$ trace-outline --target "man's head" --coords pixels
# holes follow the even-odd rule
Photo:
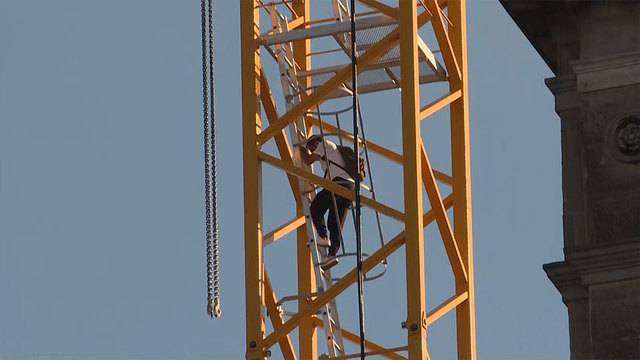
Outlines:
[[[321,140],[321,136],[317,135],[312,135],[306,142],[306,148],[310,150],[311,152],[315,151],[318,145],[320,144]]]

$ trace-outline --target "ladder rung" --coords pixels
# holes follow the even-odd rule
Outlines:
[[[339,8],[346,13],[350,12],[349,11],[346,5],[341,1],[337,1]]]
[[[343,349],[342,348],[335,339],[336,338],[332,339],[332,341],[334,348],[336,348],[338,351],[343,352]]]

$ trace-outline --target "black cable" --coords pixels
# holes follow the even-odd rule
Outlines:
[[[338,132],[338,136],[339,142],[341,146],[345,146],[342,137],[342,132],[338,113],[337,113],[335,114],[334,115],[336,120],[336,124]],[[352,220],[355,226],[356,222],[355,217],[355,211],[352,205],[349,210],[351,214]],[[343,246],[343,251],[343,255],[346,255],[346,251],[344,248],[346,246]],[[355,183],[355,178],[354,181]]]
[[[363,274],[362,263],[362,242],[361,219],[361,206],[360,191],[361,181],[360,176],[356,176],[355,183],[355,198],[356,240],[358,287],[359,333],[360,331],[360,351],[361,359],[365,360],[365,352],[364,305]],[[358,96],[356,44],[355,13],[356,0],[350,0],[350,17],[351,27],[350,31],[351,49],[352,90],[352,101],[354,150],[356,157],[356,163],[359,167],[360,157],[358,139]]]
[[[362,133],[362,138],[364,146],[365,161],[366,163],[367,171],[369,174],[369,182],[371,190],[371,195],[373,200],[377,201],[374,183],[373,174],[371,168],[368,150],[368,145],[363,122],[363,118],[359,100],[358,103],[358,114],[360,129]],[[384,246],[384,239],[380,216],[379,212],[376,210],[375,212],[378,234],[381,248]],[[382,262],[386,270],[387,262],[386,257]]]

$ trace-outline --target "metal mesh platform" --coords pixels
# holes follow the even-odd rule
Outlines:
[[[400,88],[400,46],[396,45],[374,63],[362,68],[358,79],[359,83],[358,92],[365,93]],[[298,29],[274,35],[263,37],[262,42],[264,46],[292,41],[304,38],[333,37],[338,45],[346,54],[350,57],[349,23],[342,21],[308,28]],[[356,28],[357,52],[359,56],[391,32],[396,29],[397,23],[392,19],[383,15],[361,17],[356,21]],[[419,61],[419,80],[421,84],[446,80],[447,76],[444,68],[437,60],[432,52],[418,35],[420,52]],[[301,84],[306,84],[305,77],[311,76],[311,87],[300,91],[307,91],[321,86],[341,69],[351,64],[345,63],[340,65],[317,68],[307,72],[298,72],[298,79]],[[331,93],[328,98],[350,96],[351,82],[344,82],[342,87]]]

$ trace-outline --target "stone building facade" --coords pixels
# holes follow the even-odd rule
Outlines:
[[[591,0],[500,0],[504,7],[556,76],[545,81],[555,98],[555,109],[561,120],[563,192],[564,260],[543,265],[547,275],[561,293],[569,315],[571,359],[640,359],[640,0],[601,1]]]

